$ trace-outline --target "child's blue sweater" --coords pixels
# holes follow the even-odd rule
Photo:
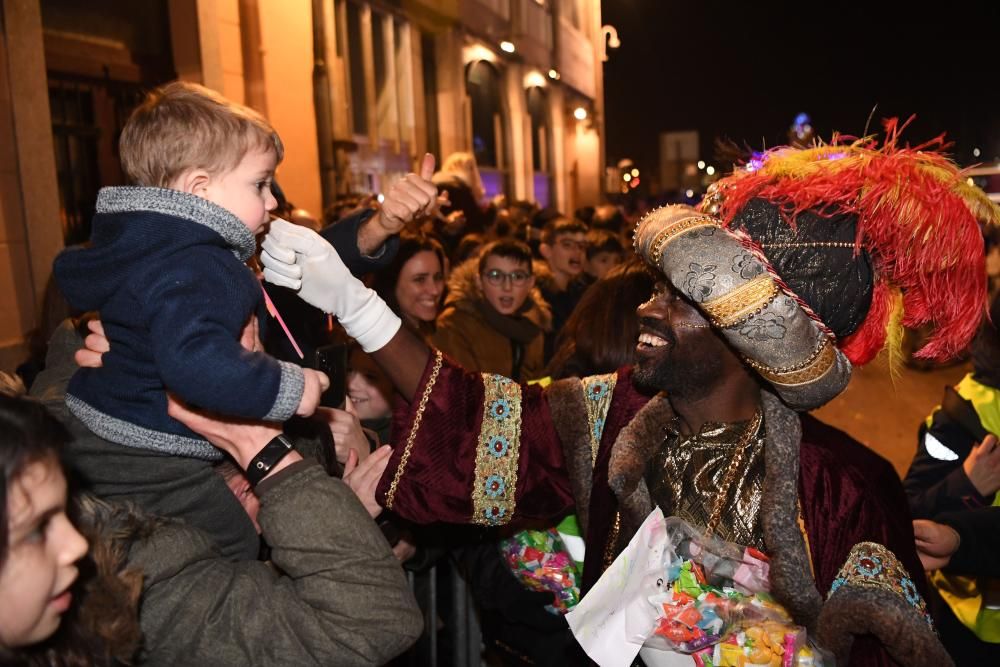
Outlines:
[[[67,249],[55,259],[54,272],[59,286],[74,309],[98,311],[112,349],[104,355],[101,369],[81,368],[71,379],[66,397],[68,408],[98,436],[120,444],[171,454],[211,459],[221,457],[221,452],[166,414],[167,391],[194,406],[237,417],[283,421],[295,413],[304,389],[302,368],[245,350],[238,341],[243,327],[262,302],[261,284],[244,263],[255,251],[255,238],[248,228],[232,213],[200,197],[168,189],[139,187],[103,188],[99,194],[89,247]]]

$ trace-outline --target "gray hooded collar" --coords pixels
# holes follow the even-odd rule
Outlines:
[[[103,188],[99,191],[96,206],[96,212],[110,214],[137,211],[145,211],[178,217],[205,226],[219,234],[230,247],[241,262],[245,262],[256,253],[255,236],[239,218],[224,208],[198,196],[175,190],[156,187],[121,186]]]

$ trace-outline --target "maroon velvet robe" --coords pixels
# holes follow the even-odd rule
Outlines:
[[[576,509],[584,524],[587,546],[582,593],[590,589],[605,569],[605,549],[622,502],[609,483],[612,453],[621,433],[651,399],[631,383],[631,368],[619,371],[593,466],[590,451],[575,450],[564,442],[574,428],[590,429],[586,412],[568,404],[554,388],[497,384],[495,377],[469,373],[444,361],[429,393],[426,388],[435,363],[432,357],[412,404],[398,411],[395,426],[397,444],[376,492],[380,503],[418,523],[446,522],[490,525],[560,519],[574,508],[574,497],[581,498],[587,507]],[[787,473],[798,476],[798,495],[816,589],[825,598],[853,546],[861,542],[877,542],[894,553],[922,591],[924,574],[915,550],[909,511],[899,478],[889,463],[844,433],[803,414],[799,467]],[[886,665],[895,664],[873,636],[864,636],[855,641],[851,654],[851,665]],[[645,515],[622,521],[622,529],[634,529]],[[589,475],[593,471],[590,489],[581,489],[580,477]],[[496,425],[507,427],[506,435],[497,432]],[[422,412],[419,406],[423,395],[427,400]],[[418,413],[420,421],[415,435],[413,429]]]

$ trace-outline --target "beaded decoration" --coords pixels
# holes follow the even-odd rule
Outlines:
[[[929,625],[933,625],[927,610],[926,604],[906,570],[893,553],[883,545],[871,541],[855,544],[831,585],[827,598],[835,594],[837,590],[844,586],[853,586],[878,589],[900,596],[923,617]]]
[[[506,524],[513,517],[516,504],[515,496],[518,470],[521,423],[521,386],[502,375],[482,373],[484,389],[484,409],[477,450],[472,494],[473,508],[472,523],[491,526]]]
[[[617,373],[604,374],[586,377],[582,379],[582,387],[587,411],[592,457],[592,465],[596,464],[596,459],[603,431],[606,416],[609,409],[617,378]]]

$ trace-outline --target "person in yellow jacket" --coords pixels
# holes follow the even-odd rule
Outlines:
[[[970,520],[975,516],[1000,513],[1000,508],[983,514],[983,509],[1000,503],[1000,444],[997,439],[1000,429],[1000,334],[992,322],[986,320],[972,345],[974,370],[953,387],[946,387],[942,401],[921,426],[917,451],[904,481],[904,486],[914,518],[918,550],[922,539],[934,541],[933,537],[965,535],[964,543],[969,543],[972,532],[983,527],[983,522]],[[958,664],[1000,664],[1000,579],[985,570],[958,567],[954,562],[925,560],[925,567],[932,568],[930,579],[938,595],[932,597],[942,640]],[[994,299],[991,309],[991,321],[1000,322],[1000,299]],[[959,523],[964,527],[958,533],[943,526]],[[921,539],[921,530],[929,534]]]

